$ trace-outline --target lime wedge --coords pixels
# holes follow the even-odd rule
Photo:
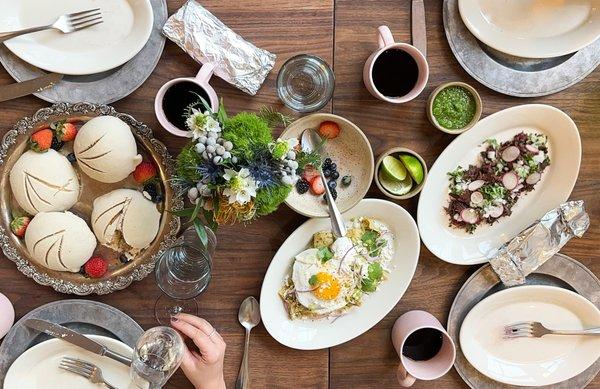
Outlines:
[[[407,171],[405,167],[401,161],[394,157],[389,155],[383,159],[382,164],[382,168],[391,178],[396,180],[401,181],[405,179],[407,175]]]
[[[400,154],[399,156],[402,162],[405,166],[409,173],[418,186],[423,181],[424,175],[424,170],[422,165],[420,161],[415,156],[408,154]]]
[[[389,175],[387,172],[381,169],[378,173],[379,182],[387,191],[394,195],[398,195],[400,196],[406,194],[412,189],[413,183],[410,175],[407,174],[404,180],[397,180]]]

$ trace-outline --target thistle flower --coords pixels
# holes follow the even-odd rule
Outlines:
[[[201,178],[201,181],[206,184],[217,184],[219,179],[223,174],[224,170],[222,165],[215,164],[212,160],[205,160],[197,166],[197,170]]]

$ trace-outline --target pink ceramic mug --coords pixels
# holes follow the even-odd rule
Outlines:
[[[219,103],[217,95],[213,88],[210,86],[209,82],[214,70],[214,65],[210,63],[206,63],[201,68],[195,77],[187,77],[177,78],[169,81],[160,88],[156,96],[154,105],[156,115],[161,125],[168,131],[176,136],[185,137],[190,137],[192,136],[191,132],[182,130],[170,122],[165,115],[163,108],[163,101],[166,91],[172,86],[177,83],[186,81],[194,83],[199,86],[205,91],[209,98],[208,104],[209,103],[213,112],[217,112]]]
[[[397,377],[400,384],[405,387],[411,386],[417,379],[424,380],[434,380],[446,374],[454,364],[456,352],[454,343],[444,328],[434,316],[427,312],[419,310],[413,310],[404,314],[397,319],[392,330],[392,342],[400,358],[400,364],[397,370]],[[408,358],[403,353],[403,349],[406,341],[409,336],[419,330],[426,328],[431,328],[439,331],[443,338],[441,347],[437,354],[428,360],[423,360],[419,361]]]
[[[424,55],[415,47],[406,43],[396,43],[390,30],[387,26],[380,26],[378,29],[378,39],[379,49],[370,56],[365,63],[363,70],[363,80],[366,87],[373,96],[381,100],[392,103],[405,103],[417,97],[424,89],[428,80],[429,72],[428,64]],[[415,61],[418,67],[418,78],[413,88],[406,95],[395,97],[387,96],[381,93],[374,84],[373,77],[373,66],[378,57],[384,52],[390,49],[398,49],[403,51],[410,55]]]

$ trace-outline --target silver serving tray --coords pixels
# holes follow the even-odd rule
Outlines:
[[[481,389],[520,388],[524,387],[503,384],[495,381],[480,373],[469,363],[460,348],[459,334],[461,325],[468,312],[479,302],[486,297],[506,288],[501,282],[489,264],[478,269],[465,283],[457,294],[452,305],[449,313],[447,329],[456,346],[457,352],[454,367],[462,378],[471,388]],[[578,293],[589,300],[600,309],[600,280],[588,269],[580,263],[563,254],[557,254],[537,269],[537,271],[527,277],[527,284],[534,285],[547,285],[561,287]],[[582,373],[570,379],[557,384],[539,387],[550,389],[563,389],[582,388],[592,381],[600,370],[600,359]]]
[[[475,38],[463,23],[458,7],[458,0],[444,0],[443,7],[443,19],[446,36],[451,49],[459,63],[471,76],[484,85],[503,94],[519,97],[531,97],[548,95],[565,89],[580,81],[594,70],[600,63],[600,39],[575,53],[553,58],[541,59],[528,59],[505,54],[486,45]]]

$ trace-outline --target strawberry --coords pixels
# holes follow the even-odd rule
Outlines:
[[[333,139],[339,136],[341,130],[338,124],[332,121],[323,121],[319,126],[318,133],[324,138],[329,139]]]
[[[84,268],[86,274],[92,278],[100,278],[106,274],[108,267],[108,263],[101,257],[97,256],[91,258],[85,263]]]
[[[74,140],[77,134],[77,130],[76,126],[72,123],[67,123],[69,122],[61,121],[55,122],[51,124],[51,128],[55,131],[56,137],[60,142],[66,142]]]
[[[133,177],[136,182],[140,184],[144,184],[153,179],[157,174],[157,170],[153,163],[146,161],[142,161],[136,168],[133,173]]]
[[[42,129],[32,134],[29,141],[30,147],[33,150],[37,152],[44,152],[50,148],[52,144],[53,134],[50,129]]]
[[[310,183],[310,188],[312,193],[316,195],[320,195],[324,193],[325,192],[325,188],[322,180],[320,176],[317,176],[313,178],[313,179]]]
[[[20,217],[16,217],[11,221],[10,226],[11,230],[17,237],[22,238],[25,234],[27,227],[31,220],[30,217],[26,216],[18,216]]]
[[[310,183],[315,177],[319,176],[319,174],[318,170],[311,165],[306,165],[303,172],[301,176],[306,182]]]

